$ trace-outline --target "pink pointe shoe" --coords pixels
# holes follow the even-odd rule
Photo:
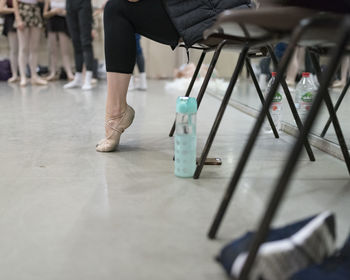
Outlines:
[[[135,112],[133,108],[128,105],[125,111],[125,112],[115,117],[108,119],[105,124],[107,126],[112,130],[111,134],[106,137],[106,138],[101,140],[96,146],[96,151],[101,152],[110,152],[115,151],[119,144],[121,134],[123,133],[125,129],[129,127],[132,123],[135,115]],[[118,121],[116,120],[120,120],[116,126],[112,126],[113,122]]]

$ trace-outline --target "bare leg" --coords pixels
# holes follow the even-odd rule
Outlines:
[[[73,80],[74,79],[74,75],[73,75],[70,62],[68,49],[70,42],[69,38],[68,37],[65,33],[61,32],[60,31],[58,35],[59,37],[59,41],[61,53],[62,60],[64,68],[67,74],[67,76],[69,80]]]
[[[349,57],[344,57],[342,64],[341,71],[341,81],[345,86],[346,82],[348,76],[349,68]]]
[[[10,32],[9,31],[8,36],[10,51],[10,58],[12,77],[7,81],[10,82],[16,82],[18,79],[18,38],[16,32]]]
[[[36,72],[37,63],[38,55],[38,49],[40,38],[41,32],[41,28],[35,27],[31,27],[30,30],[30,43],[29,47],[30,57],[30,63],[29,61],[31,72],[31,80],[32,84],[37,85],[46,85],[48,82],[44,80],[39,77]]]
[[[106,114],[106,118],[118,115],[123,112],[126,108],[127,104],[126,100],[127,92],[128,87],[131,76],[131,74],[125,74],[119,73],[107,72],[107,91]]]
[[[134,116],[134,112],[132,108],[127,105],[126,98],[131,74],[116,73],[112,72],[107,72],[107,90],[106,113],[105,120],[106,118],[106,127],[105,125],[106,138],[100,141],[96,149],[101,152],[108,152],[112,151],[116,149],[119,143],[119,139],[121,134],[126,128],[130,126],[133,120]]]
[[[348,56],[344,56],[344,57],[341,64],[341,78],[340,80],[336,80],[333,84],[332,87],[337,87],[342,88],[345,86],[347,79],[349,71],[350,62],[350,58]]]
[[[287,84],[291,86],[294,85],[295,85],[295,79],[299,69],[299,62],[300,48],[297,48],[294,53],[293,57],[289,66],[286,79]]]
[[[45,79],[49,81],[54,79],[56,73],[57,57],[57,37],[55,32],[49,32],[48,35],[48,47],[50,54],[50,75]]]
[[[18,39],[19,53],[18,58],[20,77],[20,85],[25,87],[26,83],[26,67],[28,54],[29,46],[29,28],[25,28],[17,31]]]

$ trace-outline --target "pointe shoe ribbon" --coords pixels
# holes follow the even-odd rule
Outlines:
[[[105,122],[105,125],[109,127],[112,131],[112,133],[102,140],[96,145],[96,150],[100,152],[110,152],[115,150],[119,144],[121,134],[132,124],[134,117],[135,113],[133,109],[133,108],[128,105],[124,113],[109,119]],[[117,126],[112,126],[111,123],[112,122],[117,120],[120,119],[119,124],[118,122]]]

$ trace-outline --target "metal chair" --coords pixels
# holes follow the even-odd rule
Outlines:
[[[247,11],[232,11],[228,13],[224,13],[218,20],[218,25],[223,26],[225,31],[235,34],[242,32],[242,27],[255,37],[266,37],[270,33],[270,42],[277,40],[287,39],[291,31],[297,24],[302,19],[306,16],[314,15],[316,19],[323,19],[323,15],[317,15],[318,13],[309,9],[284,7],[273,8],[258,10],[247,13]],[[214,238],[218,229],[247,162],[259,132],[264,120],[264,115],[268,109],[278,85],[281,82],[287,67],[292,56],[296,45],[298,43],[303,32],[299,32],[297,38],[292,38],[279,68],[276,79],[277,84],[273,86],[266,98],[265,106],[263,107],[248,141],[242,153],[236,169],[224,196],[209,232],[209,237]],[[339,142],[344,149],[342,149],[347,167],[350,173],[350,159],[342,131],[331,101],[328,93],[325,99],[330,115],[334,117],[332,117]],[[326,26],[324,31],[319,28],[314,28],[303,41],[304,43],[323,44],[329,41],[330,38],[324,38],[325,33],[329,37],[326,31],[335,33]],[[334,25],[339,25],[339,17],[335,17],[332,22],[328,21]],[[283,17],[285,22],[280,25],[275,24]],[[291,20],[286,16],[287,12],[291,15]],[[266,44],[266,40],[261,42]]]
[[[306,139],[319,110],[323,100],[329,99],[328,88],[339,63],[342,55],[350,41],[350,17],[347,17],[344,21],[344,23],[337,41],[337,47],[334,51],[330,62],[326,71],[322,76],[321,85],[310,112],[306,120],[304,128],[300,135],[289,156],[288,160],[282,173],[279,178],[262,219],[259,224],[258,230],[253,240],[247,257],[238,279],[241,280],[247,280],[254,263],[256,256],[261,245],[267,237],[272,220],[278,209],[285,193],[287,190],[289,181],[295,168],[298,158],[301,152],[304,139]],[[336,118],[334,110],[330,118]],[[311,20],[308,24],[305,22],[305,27],[313,22]]]
[[[313,105],[298,139],[289,156],[282,173],[276,185],[251,246],[249,253],[239,277],[240,280],[247,279],[260,246],[267,236],[271,222],[282,200],[308,134],[320,108],[321,102],[325,101],[340,143],[344,140],[339,122],[327,89],[343,53],[350,38],[350,18],[346,17],[343,22],[343,17],[322,14],[303,20],[298,24],[308,10],[297,8],[285,8],[281,7],[248,13],[244,11],[227,13],[222,16],[220,26],[226,23],[226,32],[230,27],[230,32],[236,34],[244,29],[251,35],[255,37],[270,37],[269,42],[289,37],[289,31],[294,30],[287,50],[278,68],[276,80],[266,98],[265,102],[246,145],[232,179],[209,232],[209,238],[214,238],[239,180],[256,138],[263,123],[265,114],[268,110],[274,95],[292,57],[294,49],[298,43],[302,42],[311,46],[333,43],[337,48],[333,53],[332,58],[325,73],[320,78],[321,84]],[[350,173],[349,162],[349,153],[347,149],[342,152]],[[276,24],[282,16],[285,22],[281,26]],[[333,31],[341,29],[339,35]],[[313,59],[314,65],[317,65]]]

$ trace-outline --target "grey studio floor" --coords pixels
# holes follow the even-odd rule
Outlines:
[[[283,165],[294,138],[284,135],[277,141],[267,134],[261,134],[218,235],[218,240],[209,241],[206,236],[207,230],[228,183],[253,123],[254,119],[229,106],[226,112],[210,154],[223,160],[223,166],[206,166],[199,180],[176,178],[173,173],[173,140],[167,135],[174,116],[176,96],[183,94],[164,91],[164,81],[150,81],[148,92],[135,91],[128,94],[128,102],[136,109],[135,123],[123,134],[118,153],[95,153],[95,144],[103,135],[106,83],[101,81],[90,93],[79,90],[63,90],[61,82],[51,83],[48,87],[21,87],[0,82],[0,279],[7,280],[116,280],[228,279],[214,258],[224,244],[255,227],[262,213],[276,177]],[[274,225],[282,225],[324,210],[335,211],[337,219],[338,245],[344,241],[349,231],[350,195],[349,175],[343,162],[315,149],[317,161],[312,164],[303,153],[285,200],[274,221]],[[219,100],[207,95],[198,114],[198,154],[204,144],[219,104]]]

